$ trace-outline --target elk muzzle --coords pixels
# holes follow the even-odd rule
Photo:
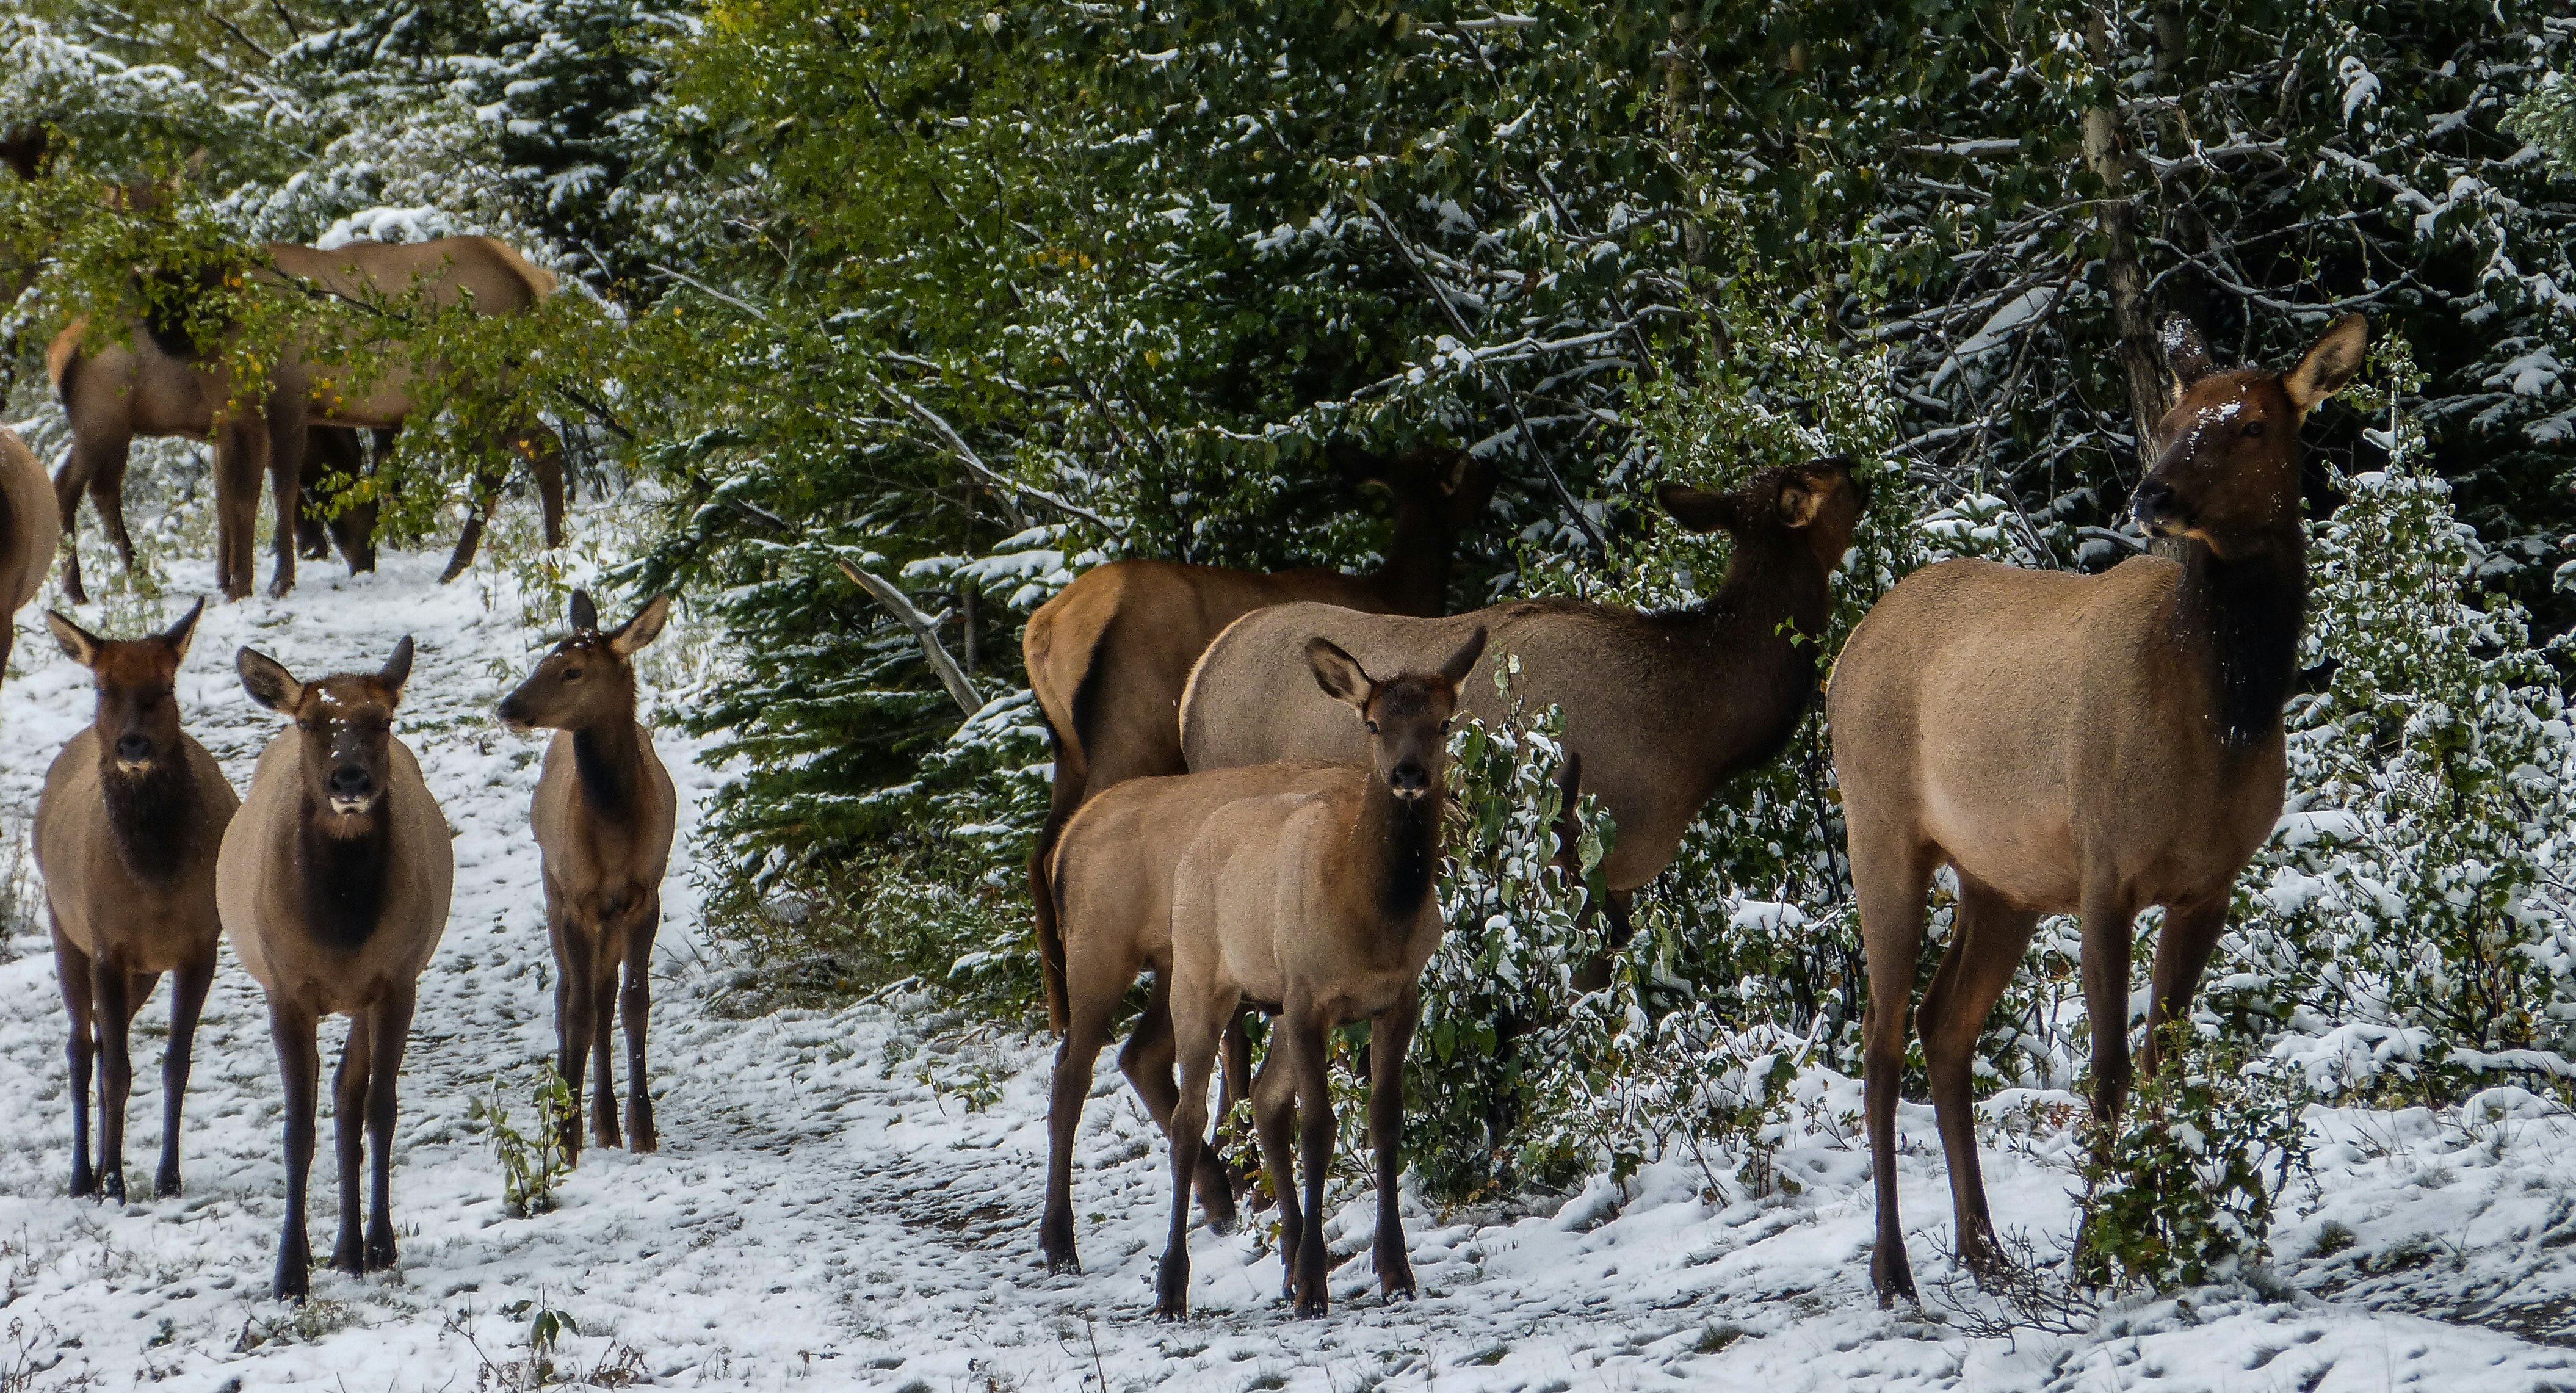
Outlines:
[[[118,738],[113,748],[118,772],[131,775],[149,772],[154,754],[154,744],[148,737],[137,733],[127,733]]]
[[[334,768],[326,779],[326,790],[331,811],[342,816],[362,815],[371,808],[377,796],[377,782],[369,771],[356,765],[343,763]]]
[[[2133,499],[2133,513],[2143,529],[2155,536],[2174,536],[2183,534],[2190,527],[2191,515],[2172,485],[2152,475],[2140,484]]]

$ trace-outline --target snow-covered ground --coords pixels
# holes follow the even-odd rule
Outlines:
[[[241,782],[277,721],[242,695],[229,657],[251,642],[305,674],[377,663],[404,632],[421,644],[400,722],[457,834],[458,888],[448,934],[424,982],[397,1132],[398,1269],[362,1280],[322,1271],[300,1311],[266,1298],[282,1199],[278,1090],[257,989],[228,957],[205,1017],[185,1124],[186,1197],[113,1208],[67,1198],[69,1127],[61,1004],[41,930],[20,929],[0,960],[0,1390],[94,1388],[401,1390],[530,1386],[531,1324],[549,1309],[569,1317],[550,1377],[685,1387],[1066,1390],[1133,1387],[1459,1390],[1830,1389],[2522,1390],[2576,1385],[2576,1119],[2508,1092],[2469,1112],[2317,1113],[2318,1177],[2291,1194],[2271,1299],[2240,1291],[2110,1309],[2083,1333],[1971,1338],[1938,1255],[1949,1209],[1928,1109],[1907,1109],[1903,1185],[1928,1310],[1880,1313],[1868,1295],[1866,1155],[1832,1136],[1854,1090],[1830,1084],[1815,1135],[1780,1158],[1795,1187],[1761,1199],[1679,1160],[1528,1215],[1440,1215],[1406,1202],[1421,1300],[1381,1303],[1363,1252],[1374,1198],[1356,1192],[1334,1217],[1336,1309],[1323,1321],[1285,1316],[1276,1257],[1256,1233],[1193,1233],[1196,1318],[1168,1325],[1147,1317],[1167,1202],[1162,1146],[1104,1054],[1074,1183],[1084,1274],[1050,1278],[1035,1253],[1048,1047],[901,1000],[735,1021],[706,1006],[724,966],[699,930],[688,813],[666,901],[652,1046],[662,1152],[589,1151],[552,1214],[508,1218],[496,1159],[468,1104],[500,1079],[525,1125],[528,1083],[551,1048],[550,964],[525,816],[540,745],[503,734],[488,714],[561,618],[522,612],[521,571],[497,561],[442,589],[435,556],[396,555],[368,579],[310,562],[293,598],[212,607],[180,689],[190,728]],[[57,655],[31,606],[0,704],[0,810],[30,811],[47,762],[89,714],[87,675]],[[1986,1152],[1996,1214],[2050,1250],[2071,1230],[2073,1178],[2062,1125],[2026,1143],[1999,1125]],[[145,1010],[128,1138],[143,1175],[157,1146],[165,990]],[[688,801],[719,781],[668,731],[660,742]],[[336,1195],[327,1140],[315,1165],[313,1232],[327,1251]],[[84,616],[120,635],[140,631],[146,612],[132,601]],[[174,595],[208,580],[203,561],[163,558]],[[684,615],[667,644],[708,643]]]

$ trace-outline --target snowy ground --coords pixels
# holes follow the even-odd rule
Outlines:
[[[531,1317],[550,1308],[572,1317],[551,1376],[684,1387],[1065,1390],[1130,1387],[1463,1390],[1838,1389],[2515,1390],[2576,1385],[2576,1119],[2501,1092],[2473,1113],[2318,1113],[2319,1173],[2279,1235],[2281,1297],[2215,1294],[2106,1311],[2086,1333],[1971,1339],[1940,1281],[1949,1205],[1927,1109],[1908,1109],[1903,1183],[1927,1312],[1880,1313],[1866,1290],[1870,1207],[1865,1156],[1825,1134],[1782,1157],[1797,1192],[1757,1199],[1677,1162],[1529,1216],[1442,1217],[1407,1202],[1421,1300],[1382,1304],[1361,1255],[1374,1200],[1358,1192],[1336,1214],[1336,1310],[1319,1322],[1284,1317],[1276,1258],[1255,1235],[1194,1233],[1196,1319],[1167,1326],[1146,1318],[1166,1199],[1162,1148],[1104,1056],[1075,1183],[1084,1274],[1049,1278],[1035,1258],[1047,1048],[894,1002],[736,1022],[704,1007],[720,966],[698,932],[687,833],[667,894],[652,1049],[662,1152],[590,1152],[551,1215],[507,1218],[495,1158],[467,1109],[500,1076],[524,1116],[527,1081],[551,1048],[550,965],[525,817],[539,746],[501,733],[488,714],[560,618],[521,614],[521,570],[497,562],[442,590],[433,556],[395,556],[371,579],[315,563],[291,600],[214,606],[181,687],[190,727],[241,781],[277,722],[240,693],[229,655],[253,642],[303,674],[377,663],[403,632],[421,640],[401,724],[458,834],[458,890],[446,939],[426,978],[403,1093],[394,1182],[401,1266],[364,1281],[322,1271],[301,1311],[265,1298],[281,1206],[279,1095],[256,987],[227,959],[202,1028],[184,1138],[187,1196],[115,1209],[64,1197],[70,1138],[59,998],[44,938],[21,927],[0,960],[0,1390],[94,1388],[397,1390],[529,1386]],[[0,704],[0,809],[29,810],[51,754],[89,715],[87,676],[56,655],[31,606]],[[2064,1131],[2016,1144],[1999,1128],[1986,1153],[1997,1214],[2050,1248],[2072,1228]],[[129,1144],[146,1175],[158,1137],[162,998],[146,1007]],[[327,1250],[336,1196],[327,1140],[316,1163],[313,1229]],[[717,782],[667,733],[661,745],[688,799]],[[85,617],[120,634],[139,631],[146,611],[131,601]],[[207,581],[203,562],[164,560],[175,593]]]

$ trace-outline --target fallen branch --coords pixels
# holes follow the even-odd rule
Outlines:
[[[929,663],[956,704],[969,718],[982,708],[983,701],[968,678],[936,636],[935,624],[889,581],[857,567],[844,558],[835,557],[835,564],[853,583],[868,591],[912,631]]]

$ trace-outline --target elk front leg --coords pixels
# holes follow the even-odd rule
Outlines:
[[[130,979],[120,963],[109,953],[92,958],[92,998],[99,1057],[99,1181],[105,1198],[123,1204],[127,1197],[123,1173],[123,1123],[131,1087],[130,1028]]]
[[[1399,1182],[1403,1108],[1403,1063],[1419,1017],[1419,982],[1409,987],[1399,1002],[1372,1022],[1370,1047],[1371,1079],[1369,1110],[1370,1139],[1375,1153],[1378,1212],[1373,1260],[1385,1298],[1417,1292],[1401,1222]]]
[[[1171,1012],[1179,1071],[1179,1095],[1167,1130],[1172,1146],[1173,1209],[1165,1250],[1158,1270],[1156,1316],[1167,1320],[1186,1317],[1190,1265],[1187,1244],[1187,1224],[1193,1184],[1201,1158],[1209,1117],[1208,1091],[1215,1068],[1221,1033],[1236,1004],[1235,994],[1205,982],[1175,981]]]
[[[593,1074],[591,1108],[594,1145],[605,1147],[622,1146],[618,1117],[613,1059],[621,958],[615,939],[605,934],[597,952],[590,987],[593,1004],[591,1065]]]
[[[555,945],[557,966],[556,1001],[559,1047],[557,1067],[569,1096],[569,1109],[558,1122],[559,1143],[568,1163],[577,1163],[581,1142],[581,1122],[584,1093],[584,1071],[596,1029],[595,950],[586,928],[569,909],[556,911]]]
[[[1294,1299],[1299,1253],[1304,1231],[1304,1208],[1297,1196],[1294,1131],[1296,1120],[1296,1087],[1287,1049],[1274,1023],[1270,1046],[1250,1088],[1256,1135],[1262,1164],[1279,1211],[1283,1298]]]
[[[1873,1287],[1883,1309],[1900,1298],[1917,1299],[1906,1250],[1898,1199],[1896,1112],[1904,1060],[1907,1026],[1931,872],[1928,857],[1920,850],[1855,828],[1851,841],[1853,875],[1860,908],[1869,997],[1864,1019],[1864,1098],[1876,1203],[1876,1233],[1871,1262]]]
[[[646,1063],[646,1043],[650,1012],[650,968],[652,951],[662,913],[657,890],[648,896],[640,920],[628,936],[624,984],[619,1005],[627,1050],[627,1138],[630,1149],[640,1153],[658,1150],[658,1133],[655,1126]]]
[[[1293,1047],[1289,1060],[1298,1100],[1298,1136],[1304,1212],[1295,1273],[1294,1311],[1298,1316],[1320,1316],[1328,1310],[1327,1250],[1323,1234],[1324,1189],[1337,1127],[1328,1089],[1327,1029],[1312,1003],[1287,1003],[1274,1032],[1274,1046],[1284,1036]]]
[[[340,1208],[337,1237],[330,1265],[341,1272],[359,1276],[366,1270],[362,1242],[361,1178],[363,1173],[365,1121],[370,1083],[372,1039],[368,1024],[370,1012],[353,1017],[334,1077],[335,1141]]]
[[[391,1268],[397,1260],[396,1237],[390,1217],[390,1171],[392,1135],[397,1114],[397,1080],[415,1007],[415,986],[405,982],[369,1013],[366,1023],[371,1035],[371,1062],[366,1101],[366,1126],[371,1153],[370,1202],[364,1249],[364,1266],[369,1272]]]
[[[64,998],[69,1027],[67,1061],[70,1077],[68,1092],[73,1112],[73,1168],[69,1194],[77,1197],[94,1197],[99,1193],[97,1175],[92,1163],[91,1136],[91,1088],[96,1047],[92,985],[94,968],[88,955],[71,943],[56,924],[52,931],[59,983]]]
[[[2181,907],[2168,906],[2152,968],[2152,993],[2142,1068],[2151,1076],[2162,1066],[2167,1024],[2184,1016],[2225,926],[2229,897],[2223,892],[2208,902]]]
[[[273,538],[275,561],[269,592],[270,598],[282,598],[292,591],[296,577],[297,536],[302,517],[302,475],[304,454],[309,442],[309,429],[282,429],[268,432],[267,471],[274,503],[276,525]]]
[[[186,964],[174,974],[170,1034],[164,1061],[164,1129],[162,1151],[156,1176],[156,1196],[173,1197],[181,1193],[179,1156],[183,1101],[191,1069],[194,1036],[215,970],[215,959],[211,952],[203,962]]]
[[[306,1221],[307,1188],[314,1146],[319,1064],[315,1014],[272,998],[270,1005],[272,1037],[279,1060],[284,1099],[284,1138],[287,1202],[272,1290],[274,1298],[301,1300],[309,1294],[311,1258]]]
[[[1173,1079],[1176,1044],[1165,974],[1156,972],[1149,990],[1149,999],[1119,1057],[1121,1069],[1155,1121],[1169,1135],[1181,1091]],[[1213,1141],[1199,1151],[1194,1185],[1211,1228],[1221,1233],[1232,1230],[1237,1218],[1231,1185],[1224,1173]]]
[[[2123,1110],[2133,1075],[2127,1034],[2134,909],[2119,896],[2116,885],[2088,886],[2082,898],[2080,968],[2093,1054],[2093,1119],[2102,1125],[2114,1121]]]

